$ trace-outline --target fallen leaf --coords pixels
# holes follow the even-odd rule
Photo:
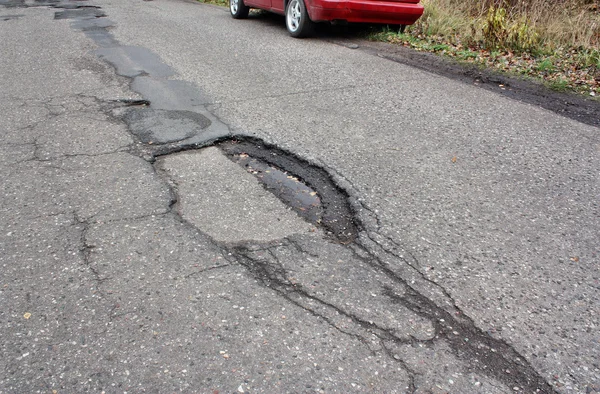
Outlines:
[[[456,163],[457,159],[457,157],[455,156],[451,159],[452,163]]]

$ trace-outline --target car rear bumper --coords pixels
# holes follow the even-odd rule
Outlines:
[[[316,4],[309,4],[308,10],[310,18],[315,22],[324,21],[344,20],[350,22],[393,24],[404,24],[409,25],[414,23],[423,13],[423,6],[418,4],[393,1],[367,0],[321,0]]]

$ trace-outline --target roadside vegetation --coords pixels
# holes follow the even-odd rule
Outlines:
[[[556,91],[575,91],[591,96],[600,97],[600,6],[597,0],[422,0],[425,10],[424,15],[403,33],[386,28],[370,34],[370,39],[400,44],[421,51],[433,52],[465,62],[538,79]]]
[[[198,0],[199,2],[204,3],[222,6],[228,7],[229,5],[229,0]]]

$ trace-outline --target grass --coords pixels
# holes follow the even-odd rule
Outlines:
[[[574,91],[593,96],[600,96],[600,5],[594,0],[422,0],[425,10],[423,16],[403,34],[387,29],[383,29],[371,34],[371,39],[401,44],[419,50],[438,53],[463,61],[542,80],[551,88],[561,91]]]
[[[569,86],[568,81],[562,78],[558,78],[560,79],[550,81],[546,83],[548,87],[552,90],[562,92],[568,91],[569,90]]]

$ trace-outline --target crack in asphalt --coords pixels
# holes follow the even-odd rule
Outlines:
[[[375,269],[385,272],[388,277],[404,285],[405,293],[401,296],[385,285],[384,294],[393,302],[401,305],[432,323],[435,330],[435,336],[430,339],[420,339],[413,337],[407,340],[399,337],[390,330],[362,318],[305,290],[302,285],[290,281],[286,272],[279,262],[274,266],[263,259],[254,258],[250,253],[256,250],[240,246],[231,249],[239,262],[264,286],[275,291],[284,298],[312,314],[325,320],[329,325],[343,333],[358,339],[364,344],[369,343],[365,337],[342,330],[332,321],[321,313],[292,299],[293,294],[319,303],[350,319],[357,325],[378,337],[382,347],[392,360],[399,363],[408,373],[415,374],[402,359],[394,356],[384,341],[390,341],[397,345],[432,344],[441,340],[450,345],[459,359],[464,361],[474,370],[497,379],[512,388],[519,387],[519,392],[534,393],[556,393],[553,389],[513,347],[501,340],[496,339],[478,329],[473,320],[457,309],[457,315],[462,316],[460,320],[411,287],[406,281],[387,268],[381,265],[381,259],[367,251],[372,259],[361,259]]]
[[[274,268],[263,260],[254,258],[246,253],[245,247],[239,247],[231,250],[236,262],[247,269],[258,282],[266,288],[274,291],[280,296],[292,304],[304,310],[313,316],[323,320],[331,327],[343,334],[351,337],[357,340],[367,347],[372,354],[375,354],[366,338],[360,335],[346,331],[340,327],[326,315],[314,309],[307,306],[300,301],[306,299],[316,302],[327,309],[331,309],[340,314],[350,317],[337,307],[309,294],[300,287],[302,286],[289,282],[285,277],[285,271],[281,266]],[[283,277],[283,279],[277,277],[277,275]],[[275,271],[276,275],[271,274]]]
[[[104,293],[100,287],[104,282],[111,279],[111,277],[102,277],[101,273],[92,265],[92,259],[91,257],[93,249],[95,249],[95,245],[89,244],[87,238],[91,225],[90,220],[81,218],[79,216],[76,212],[72,212],[74,225],[81,227],[80,236],[80,241],[79,251],[85,267],[92,273],[95,281],[95,287],[96,291],[102,298],[107,299],[107,294]]]
[[[365,232],[367,238],[379,247],[385,253],[397,258],[419,275],[420,278],[429,284],[440,290],[447,299],[452,302],[452,307],[461,314],[463,313],[454,301],[452,295],[443,286],[427,277],[428,276],[417,267],[420,266],[418,261],[414,255],[408,251],[416,265],[408,261],[407,259],[386,247],[380,242],[376,241],[368,232]],[[379,262],[379,266],[387,268],[385,262],[380,258],[375,257]],[[384,237],[390,242],[402,249],[394,240],[389,237]],[[365,248],[365,251],[369,252],[364,245],[360,245]],[[393,273],[391,269],[388,272]]]
[[[434,304],[420,293],[410,287],[404,296],[399,296],[387,289],[386,294],[392,301],[402,305],[421,316],[427,318],[435,325],[436,337],[444,339],[454,350],[461,360],[467,361],[473,369],[478,370],[485,375],[492,376],[511,387],[516,387],[527,392],[541,392],[546,393],[555,392],[552,388],[514,348],[503,341],[493,338],[476,327],[474,323],[468,316],[462,315],[467,319],[467,323],[461,322],[449,313]]]
[[[446,298],[452,302],[452,306],[457,312],[453,315],[439,306],[418,291],[403,278],[387,267],[380,257],[376,256],[370,250],[364,249],[373,259],[362,259],[365,263],[383,270],[389,278],[399,282],[405,286],[406,290],[403,296],[397,295],[392,289],[384,286],[385,293],[392,301],[405,307],[418,315],[427,319],[434,325],[436,338],[443,338],[454,350],[461,360],[466,360],[473,368],[487,375],[491,375],[511,387],[518,387],[526,392],[554,393],[555,391],[515,349],[502,340],[496,339],[475,326],[475,322],[459,308],[449,292],[442,286],[432,281],[404,259],[388,251],[378,244],[384,252],[398,258],[415,270],[429,283],[442,290]]]
[[[407,292],[400,297],[388,288],[384,288],[384,293],[392,302],[400,304],[417,315],[431,322],[435,329],[435,337],[431,339],[420,339],[413,337],[406,339],[400,338],[389,330],[367,321],[348,311],[309,292],[301,284],[290,282],[287,272],[272,250],[278,246],[255,248],[245,246],[223,247],[234,256],[236,262],[245,267],[248,271],[261,285],[274,291],[284,299],[326,322],[333,328],[358,340],[369,347],[367,337],[344,330],[326,315],[311,307],[304,304],[301,300],[310,300],[338,314],[346,317],[363,330],[376,336],[387,355],[393,354],[384,341],[391,341],[398,345],[431,344],[441,340],[450,345],[456,355],[473,369],[487,376],[494,377],[511,388],[518,387],[521,392],[555,393],[555,391],[515,349],[503,341],[493,338],[476,327],[475,322],[463,313],[450,294],[444,287],[428,278],[414,264],[373,238],[368,231],[363,231],[368,239],[390,258],[397,259],[414,271],[426,282],[441,291],[455,311],[455,315],[440,307],[409,284],[406,279],[387,267],[383,259],[359,239],[345,247],[352,251],[355,256],[368,265],[405,287]],[[411,370],[403,359],[391,356],[391,359],[395,361],[413,377],[413,389],[415,371]],[[267,251],[276,263],[251,256],[255,251]],[[299,244],[288,238],[286,242],[300,252],[307,252]],[[402,249],[392,238],[386,237],[389,242]],[[355,247],[359,247],[366,256],[357,252]],[[191,227],[199,231],[195,226],[180,218]],[[412,259],[418,264],[418,260],[411,254]],[[172,206],[176,205],[177,197],[175,197]],[[177,196],[177,191],[174,187],[173,194]],[[162,151],[161,156],[170,154]]]
[[[191,277],[197,276],[197,275],[202,273],[219,269],[229,267],[232,265],[230,264],[223,264],[219,265],[216,265],[201,269],[198,270],[188,274],[184,276],[184,279],[187,279]]]
[[[422,340],[412,337],[411,341],[400,338],[388,329],[381,327],[377,324],[359,317],[355,314],[348,311],[311,293],[305,289],[303,285],[290,281],[287,272],[273,252],[268,249],[267,250],[277,263],[277,267],[273,267],[267,260],[260,259],[252,257],[244,247],[237,247],[233,249],[236,256],[253,263],[245,265],[257,279],[267,287],[287,295],[294,293],[303,297],[319,303],[333,310],[338,314],[346,317],[365,330],[374,334],[381,340],[393,340],[400,344],[428,343],[431,340]],[[311,312],[318,313],[312,309]]]
[[[129,153],[129,146],[124,146],[112,151],[105,152],[101,153],[87,153],[67,154],[63,154],[50,157],[46,158],[40,158],[39,151],[39,145],[36,143],[32,143],[24,145],[33,145],[34,147],[33,157],[28,159],[21,160],[14,162],[17,164],[29,163],[33,162],[42,163],[52,163],[58,160],[71,158],[82,157],[100,157],[112,155],[119,153]],[[68,171],[67,169],[53,165],[45,167],[48,168],[53,168],[58,169],[64,171]]]
[[[319,257],[319,255],[309,250],[304,249],[299,243],[294,240],[290,238],[287,239],[288,245],[289,245],[293,246],[297,251],[303,254],[305,254],[315,258]]]

